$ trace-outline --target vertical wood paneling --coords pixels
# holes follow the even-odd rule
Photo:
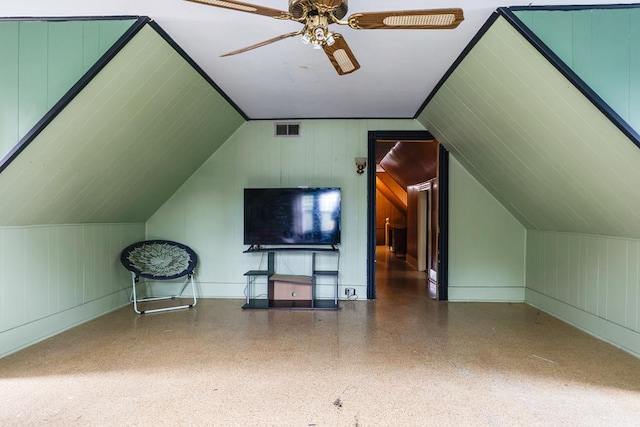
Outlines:
[[[4,330],[5,318],[4,306],[5,296],[4,297],[5,290],[5,273],[4,275],[5,267],[5,262],[4,233],[2,229],[0,229],[0,331]]]
[[[44,114],[47,110],[47,76],[48,54],[47,34],[48,26],[46,22],[25,22],[20,24],[19,34],[19,69],[20,73],[18,82],[19,92],[19,138],[25,135]]]
[[[629,123],[633,125],[637,131],[640,127],[640,49],[636,48],[640,43],[640,12],[630,14],[630,38],[631,42],[630,55],[630,76],[631,78],[629,90],[630,104],[630,112]]]
[[[636,8],[603,9],[558,11],[520,11],[515,13],[555,53],[613,109],[636,130],[640,130],[640,51],[637,47],[640,43],[640,10]]]
[[[543,271],[544,288],[544,293],[553,297],[557,297],[557,276],[558,272],[557,268],[558,248],[558,235],[544,235],[545,247],[543,262],[545,267]]]
[[[119,261],[120,251],[129,244],[144,239],[145,225],[140,224],[98,224],[22,227],[0,228],[0,355],[16,350],[6,346],[15,341],[16,331],[28,323],[27,334],[33,334],[19,338],[21,342],[36,341],[70,326],[88,320],[104,312],[93,312],[91,308],[73,310],[97,299],[114,296],[98,306],[113,310],[127,300],[117,293],[129,288],[131,283],[129,274]],[[4,340],[3,333],[9,334],[13,339]]]
[[[18,64],[19,54],[19,24],[16,22],[8,22],[6,23],[0,23],[0,53],[1,57],[0,62],[0,158],[2,158],[10,149],[14,147],[18,140],[18,132],[19,121],[18,123],[19,89],[18,85],[19,77],[19,68]]]
[[[589,275],[588,274],[589,259],[588,242],[588,237],[580,235],[580,275],[581,279],[580,286],[579,304],[578,307],[587,312],[587,299],[588,291],[587,284]]]
[[[151,27],[145,27],[38,136],[33,142],[0,176],[0,195],[7,203],[0,205],[0,224],[19,225],[143,221],[175,191],[244,121],[239,113]],[[223,166],[233,172],[234,162]]]
[[[25,292],[26,271],[28,267],[28,259],[26,249],[26,231],[23,229],[3,229],[3,251],[4,255],[2,259],[3,263],[3,298],[0,304],[3,312],[4,322],[4,330],[10,329],[25,323],[26,318],[25,309],[26,305]]]
[[[60,276],[59,271],[60,263],[59,259],[60,253],[59,229],[53,229],[47,229],[48,237],[47,235],[48,245],[47,249],[48,255],[47,280],[48,280],[48,313],[56,313],[59,311],[60,301]]]
[[[104,52],[101,48],[100,37],[101,32],[100,30],[102,22],[100,21],[83,21],[83,35],[84,41],[82,45],[82,57],[81,55],[83,69],[87,70],[97,62],[100,57]]]
[[[482,300],[483,292],[486,300],[516,300],[514,294],[523,298],[525,278],[525,228],[465,170],[455,156],[450,156],[450,191],[449,214],[449,295],[452,300]],[[556,281],[544,276],[544,286],[554,286]],[[535,240],[528,243],[534,245]]]
[[[570,285],[569,276],[569,269],[571,266],[569,250],[569,246],[570,236],[566,234],[560,234],[558,237],[558,248],[556,264],[557,272],[554,292],[557,298],[564,301],[568,301],[568,290]]]
[[[411,120],[303,120],[300,138],[278,138],[274,136],[274,121],[248,121],[224,143],[147,222],[147,238],[165,238],[184,242],[195,249],[199,256],[198,279],[208,297],[243,297],[245,282],[244,271],[259,268],[261,257],[242,253],[247,248],[243,243],[243,189],[247,187],[334,186],[342,188],[342,240],[340,258],[340,286],[358,287],[358,295],[366,295],[366,178],[356,173],[352,158],[367,154],[368,131],[385,129],[422,130],[421,124]],[[291,254],[278,258],[278,267],[286,271],[307,272],[310,267],[310,257]],[[328,258],[317,261],[322,265],[332,266],[338,259]]]
[[[590,239],[587,243],[587,258],[586,281],[585,286],[586,298],[585,311],[592,313],[597,314],[598,302],[598,290],[599,268],[598,246],[597,239]]]
[[[504,20],[498,19],[439,90],[418,118],[463,164],[474,176],[488,190],[528,228],[600,235],[628,237],[640,237],[640,196],[637,184],[640,180],[640,150],[604,116]],[[602,165],[617,165],[609,169]]]
[[[630,254],[630,246],[633,242],[622,240],[618,240],[608,239],[606,287],[605,286],[606,297],[606,318],[617,324],[626,326],[626,303],[628,283],[629,278],[628,271],[629,271],[628,258]]]
[[[98,237],[97,234],[98,230],[94,227],[90,226],[82,226],[82,249],[81,255],[84,274],[83,272],[83,293],[81,302],[84,303],[89,302],[95,299],[97,295],[98,275],[96,253],[99,248],[91,243],[96,242]]]
[[[527,234],[527,287],[549,297],[626,328],[639,332],[638,315],[640,308],[638,299],[640,256],[640,240],[577,234],[550,232],[541,232],[529,230]],[[545,281],[550,277],[554,277],[556,271],[560,273],[556,284],[558,292],[553,294],[554,287],[541,286],[539,282],[541,276]],[[557,251],[555,248],[564,246],[563,241],[567,241],[566,250]],[[554,313],[562,317],[564,313]],[[567,277],[562,271],[568,271]]]
[[[593,24],[593,56],[592,63],[594,79],[587,83],[606,100],[609,105],[622,117],[628,121],[630,116],[629,101],[630,69],[629,56],[632,46],[629,36],[629,11],[622,9],[620,10],[600,10],[594,11]],[[640,40],[636,40],[634,44],[637,47]]]
[[[580,236],[569,234],[567,234],[569,244],[567,249],[568,253],[568,261],[566,265],[567,277],[567,284],[565,298],[568,303],[577,307],[580,305],[580,299],[581,291],[580,287],[581,279],[585,275],[581,275],[580,260],[581,255]],[[562,286],[563,281],[560,281],[560,286]]]
[[[80,300],[77,298],[78,290],[82,282],[79,281],[76,272],[78,263],[77,230],[70,227],[62,230],[54,229],[58,236],[57,240],[58,250],[52,250],[57,264],[57,269],[58,293],[57,297],[59,310],[67,310],[77,305]]]
[[[598,237],[596,240],[598,244],[598,274],[597,293],[595,296],[597,303],[597,313],[600,317],[607,318],[607,302],[608,292],[607,292],[609,283],[607,282],[609,267],[608,263],[609,241],[603,237]]]
[[[640,331],[640,325],[638,321],[640,314],[640,241],[629,241],[629,251],[627,255],[627,277],[625,301],[626,303],[625,312],[626,316],[624,325],[632,330]]]
[[[71,20],[62,22],[49,21],[0,21],[0,158],[12,149],[18,142],[113,44],[132,24],[131,20],[82,21]]]
[[[47,90],[47,110],[49,110],[77,81],[86,69],[83,66],[83,45],[84,41],[83,30],[83,23],[80,21],[71,21],[67,22],[52,22],[47,25],[48,30],[47,47],[48,64],[46,76]]]
[[[568,63],[572,62],[573,50],[572,35],[573,23],[572,14],[553,11],[541,11],[541,13],[533,13],[529,14],[530,19],[529,24],[531,28],[535,28],[536,35],[543,40],[552,38],[557,41],[554,50],[555,53]]]
[[[541,233],[533,230],[526,230],[526,286],[537,291],[541,291],[540,286],[541,281],[540,276],[543,270],[541,259]]]

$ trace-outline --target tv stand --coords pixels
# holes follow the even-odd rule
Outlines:
[[[267,270],[249,270],[243,275],[247,277],[246,302],[241,308],[246,309],[275,309],[338,310],[338,270],[317,270],[316,265],[316,255],[331,253],[336,254],[339,258],[339,250],[334,246],[324,248],[296,247],[265,248],[254,245],[249,247],[244,253],[267,253]],[[277,274],[275,270],[275,255],[282,252],[306,252],[311,254],[312,260],[312,268],[309,275]],[[316,295],[316,281],[317,277],[331,277],[334,281],[334,294],[333,299],[319,299]],[[258,277],[266,277],[268,287],[268,298],[254,298],[252,290]]]

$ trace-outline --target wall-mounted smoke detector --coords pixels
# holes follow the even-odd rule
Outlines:
[[[283,137],[288,136],[300,136],[300,123],[275,123],[275,136]]]

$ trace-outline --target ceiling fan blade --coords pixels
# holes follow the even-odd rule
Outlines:
[[[353,53],[342,35],[336,33],[333,36],[336,42],[331,46],[325,45],[322,47],[339,75],[343,75],[351,73],[359,69],[360,66]]]
[[[290,19],[291,16],[289,12],[285,11],[252,4],[233,0],[185,0],[191,2],[230,9],[243,12],[267,16],[280,19]]]
[[[315,3],[317,4],[321,4],[330,7],[334,7],[341,6],[343,2],[343,0],[316,0]]]
[[[452,29],[457,27],[464,19],[462,8],[450,8],[448,9],[441,9],[419,10],[358,13],[351,15],[348,20],[348,24],[351,28],[358,29]]]
[[[223,57],[235,55],[241,53],[261,47],[278,41],[298,35],[302,34],[302,31],[296,31],[298,32],[293,32],[281,35],[264,41],[247,47],[220,55],[220,57]]]

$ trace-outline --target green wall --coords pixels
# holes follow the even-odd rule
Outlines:
[[[569,233],[547,232],[527,230],[527,279],[526,302],[543,310],[552,313],[559,318],[611,343],[640,356],[640,240],[636,239]]]
[[[96,62],[135,21],[131,20],[100,20],[84,21],[0,21],[0,158],[4,157],[62,97]]]
[[[516,16],[521,20],[566,64],[617,113],[636,131],[640,133],[640,8],[617,8],[613,9],[602,9],[555,11],[548,10],[516,11]]]
[[[450,157],[449,188],[449,301],[507,301],[520,302],[524,301],[525,272],[525,227],[506,209],[451,155]]]
[[[128,245],[145,239],[145,222],[244,121],[240,113],[150,25],[145,25],[133,37],[0,174],[0,357],[97,316],[128,304],[132,277],[119,261],[120,251]],[[52,57],[60,55],[57,47],[53,46],[46,56]],[[82,41],[83,33],[73,33]]]
[[[144,239],[144,223],[129,223],[125,224],[83,224],[16,227],[0,227],[0,358],[43,339],[120,307],[128,303],[131,285],[131,275],[120,263],[119,256],[122,249],[130,244]]]
[[[368,132],[378,130],[425,130],[416,120],[301,120],[301,137],[274,137],[274,121],[252,121],[244,123],[203,165],[147,222],[147,239],[163,238],[183,242],[193,248],[199,254],[198,281],[204,297],[243,298],[246,281],[244,272],[266,266],[263,255],[242,253],[248,248],[243,243],[243,188],[250,187],[334,186],[342,188],[342,229],[339,265],[339,297],[344,298],[344,287],[355,287],[360,300],[366,298],[367,220],[367,176],[357,174],[353,158],[367,155]],[[311,270],[310,257],[305,254],[288,254],[278,257],[277,272],[293,274],[307,274]],[[318,295],[322,298],[333,297],[333,288],[329,278],[318,285]],[[320,269],[335,270],[337,260],[333,257],[322,257]]]

